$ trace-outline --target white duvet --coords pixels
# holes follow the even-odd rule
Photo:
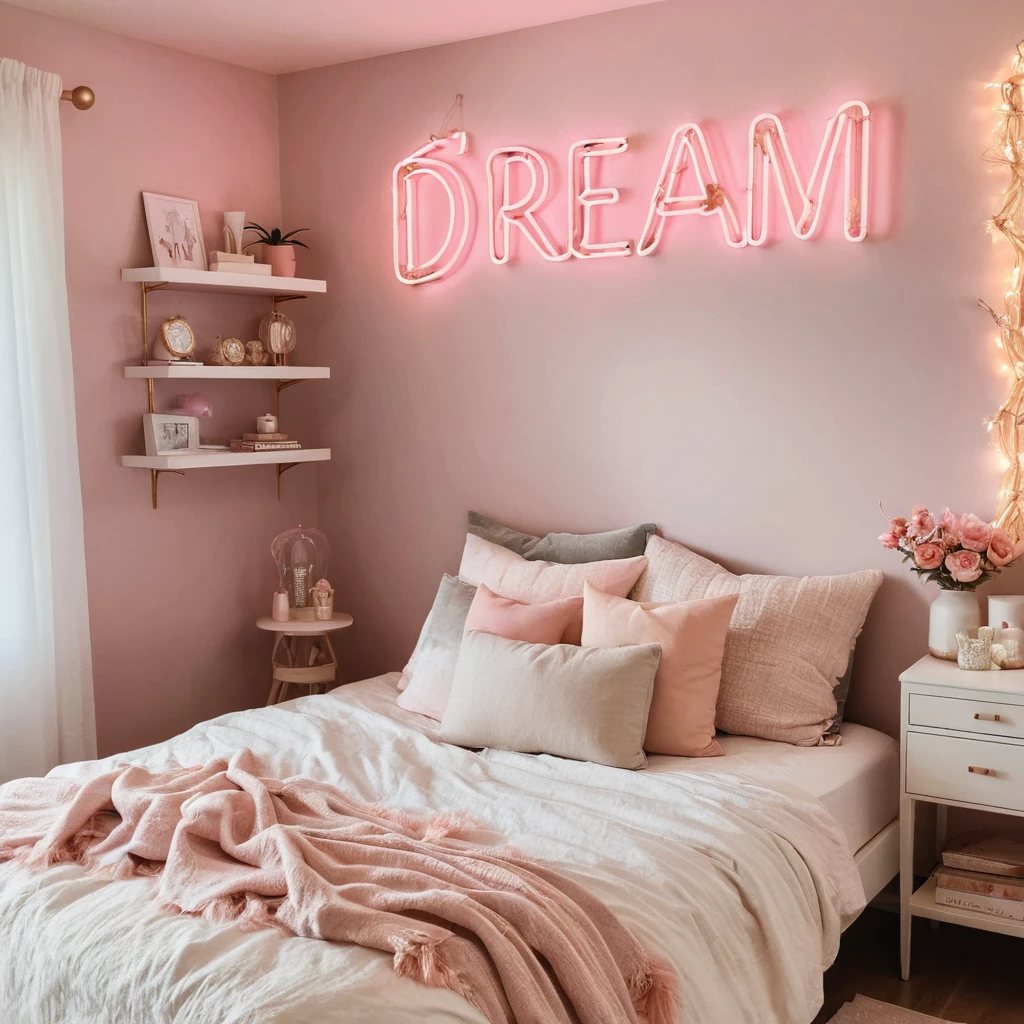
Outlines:
[[[364,800],[420,811],[465,811],[528,854],[549,862],[603,899],[652,952],[673,962],[680,978],[681,1020],[690,1024],[809,1024],[822,1000],[822,972],[836,955],[841,930],[863,907],[863,889],[844,835],[820,802],[796,789],[765,788],[738,777],[688,772],[683,758],[677,770],[631,772],[549,757],[489,751],[475,753],[438,742],[427,720],[396,707],[393,674],[270,708],[236,713],[202,724],[165,743],[95,763],[97,773],[126,758],[157,768],[200,763],[247,746],[260,758],[267,776],[305,775],[330,782]],[[110,882],[89,878],[78,866],[61,866],[32,877],[12,865],[0,865],[0,1020],[5,1024],[427,1024],[484,1023],[480,1014],[459,996],[396,977],[385,954],[364,948],[263,932],[252,933],[158,910],[148,896],[146,880]]]

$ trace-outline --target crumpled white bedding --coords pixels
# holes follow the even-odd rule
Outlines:
[[[605,901],[653,953],[670,959],[680,975],[681,1021],[690,1024],[808,1024],[822,1001],[821,974],[836,955],[841,930],[863,907],[862,885],[842,830],[819,801],[795,788],[761,786],[745,778],[699,773],[632,772],[549,757],[490,751],[475,753],[438,742],[431,722],[394,705],[396,673],[264,709],[240,712],[202,724],[165,743],[93,763],[97,773],[126,758],[157,769],[200,763],[248,746],[270,777],[303,774],[335,784],[360,799],[418,811],[451,810],[470,814],[497,834],[482,841],[510,841],[530,856],[545,859]],[[479,1013],[456,994],[396,977],[386,954],[364,948],[262,932],[250,933],[156,909],[143,878],[112,883],[87,876],[77,865],[62,865],[32,877],[13,864],[0,865],[0,1020],[7,1024],[425,1024],[483,1024]]]

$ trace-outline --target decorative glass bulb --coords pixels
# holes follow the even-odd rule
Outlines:
[[[309,603],[309,593],[315,583],[326,574],[330,556],[330,545],[325,535],[318,529],[300,526],[277,535],[272,543],[271,552],[278,568],[280,585],[288,594],[289,606],[293,608],[305,608]]]

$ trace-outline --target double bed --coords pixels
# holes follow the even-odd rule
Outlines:
[[[746,737],[723,737],[723,758],[652,757],[646,769],[634,772],[540,755],[465,750],[439,741],[434,722],[397,707],[395,672],[275,706],[223,716],[158,745],[88,765],[96,774],[128,759],[158,770],[199,763],[249,748],[268,777],[303,775],[334,784],[359,800],[417,812],[460,811],[481,824],[474,841],[512,845],[574,879],[605,902],[653,954],[669,959],[678,973],[682,1023],[691,1024],[809,1024],[821,1003],[823,970],[834,959],[842,931],[896,871],[898,743],[861,725],[845,724],[839,747],[804,748]],[[161,910],[150,897],[147,880],[107,881],[68,864],[33,875],[10,862],[0,865],[0,1017],[4,1024],[350,1024],[485,1024],[482,1015],[459,995],[396,976],[386,953],[357,946],[241,929]],[[81,773],[82,766],[62,766],[53,775]]]

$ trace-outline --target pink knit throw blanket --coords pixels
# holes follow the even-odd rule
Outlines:
[[[300,936],[350,942],[392,953],[397,974],[461,993],[491,1021],[527,1024],[621,1024],[645,1019],[651,1024],[674,1024],[677,1011],[674,971],[651,957],[605,905],[569,879],[504,847],[485,846],[462,839],[475,825],[449,815],[427,820],[353,801],[333,786],[297,776],[283,782],[258,777],[255,757],[245,749],[230,760],[160,773],[129,764],[90,779],[24,779],[0,787],[0,861],[15,859],[34,869],[71,861],[118,879],[151,874],[159,902],[168,908],[252,928],[269,927]]]

